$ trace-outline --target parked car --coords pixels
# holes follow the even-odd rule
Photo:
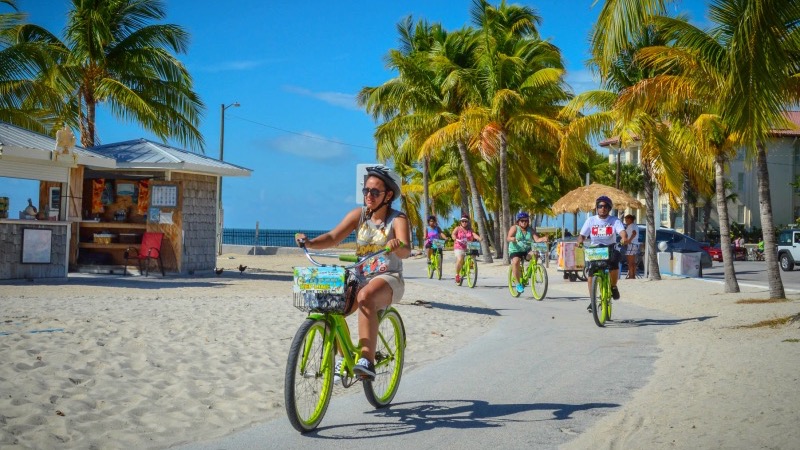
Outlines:
[[[800,264],[800,229],[788,229],[783,231],[778,235],[777,246],[777,253],[780,266],[783,271],[792,271],[795,265]]]
[[[709,243],[698,241],[673,229],[661,227],[656,230],[656,242],[667,242],[667,251],[676,252],[699,252],[701,255],[701,268],[712,268],[712,259],[710,254],[703,247],[709,247]],[[644,259],[646,236],[646,225],[638,225],[638,234],[640,245],[641,258]]]

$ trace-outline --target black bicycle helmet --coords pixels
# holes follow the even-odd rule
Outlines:
[[[612,200],[608,197],[604,195],[597,198],[595,203],[596,205],[602,202],[607,204],[609,205],[609,209],[613,209],[613,204]]]
[[[366,174],[364,178],[365,183],[368,176],[373,176],[377,177],[383,181],[387,188],[393,192],[392,199],[388,202],[390,203],[401,196],[400,181],[400,177],[383,165],[378,165],[374,166],[366,167]]]

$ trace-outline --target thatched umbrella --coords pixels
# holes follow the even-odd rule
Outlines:
[[[554,214],[572,213],[576,213],[580,211],[591,211],[595,209],[595,200],[602,195],[609,197],[613,203],[613,208],[619,210],[623,210],[628,208],[639,209],[644,206],[638,200],[621,190],[612,187],[597,183],[593,183],[587,186],[582,186],[571,191],[554,203],[552,207]]]

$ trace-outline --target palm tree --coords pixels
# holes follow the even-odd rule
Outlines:
[[[483,96],[482,105],[472,105],[464,114],[471,134],[480,136],[480,145],[486,151],[497,154],[499,165],[499,183],[501,198],[501,210],[498,220],[501,230],[509,229],[511,220],[508,161],[509,150],[524,151],[525,145],[535,141],[541,144],[538,148],[549,148],[555,150],[558,146],[561,125],[555,119],[559,110],[558,103],[565,101],[568,97],[563,85],[564,66],[559,50],[551,44],[540,39],[536,27],[542,21],[532,8],[515,5],[507,5],[504,0],[496,8],[484,0],[474,0],[471,12],[473,23],[479,27],[478,68]],[[508,255],[504,253],[504,263],[510,263]]]
[[[27,30],[23,27],[26,14],[18,12],[16,2],[12,0],[2,0],[0,4],[8,5],[14,12],[0,13],[0,120],[31,130],[46,134],[55,127],[59,109],[63,107],[61,100],[49,86],[36,78],[52,63],[40,45],[20,42],[20,33],[33,33],[24,38],[35,39],[42,37],[35,34],[35,30]]]
[[[48,81],[52,89],[59,94],[67,109],[59,114],[63,121],[69,123],[78,122],[83,147],[94,147],[97,138],[96,121],[96,107],[101,103],[107,105],[113,115],[120,119],[132,120],[164,140],[175,139],[182,144],[202,151],[204,142],[198,126],[204,105],[193,89],[192,78],[184,66],[172,53],[184,53],[188,47],[189,34],[181,27],[171,24],[147,24],[165,18],[164,3],[159,0],[72,0],[72,9],[69,13],[63,42],[48,31],[34,25],[22,25],[18,26],[16,46],[38,44],[49,53],[51,60],[50,66],[39,75],[39,79]]]
[[[711,40],[694,35],[688,37],[681,45],[693,51],[703,51],[719,46],[723,50],[716,54],[716,63],[724,66],[723,77],[715,88],[714,94],[719,101],[717,110],[721,119],[739,138],[751,160],[755,160],[758,176],[760,208],[765,247],[774,248],[775,237],[764,143],[773,128],[788,128],[784,115],[789,105],[798,104],[797,76],[798,72],[797,34],[800,27],[800,4],[780,0],[719,0],[711,4],[708,15],[716,26],[710,31]],[[625,28],[638,26],[663,12],[664,1],[608,0],[607,5],[612,5],[607,15],[600,13],[607,32],[601,52],[619,44]],[[785,294],[779,273],[777,257],[771,252],[765,252],[770,298],[783,298]],[[628,17],[625,24],[618,23],[624,18],[614,18],[613,13],[635,3],[640,12]]]

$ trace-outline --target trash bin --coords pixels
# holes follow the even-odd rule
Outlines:
[[[691,277],[700,277],[701,253],[697,252],[682,252],[684,253],[674,252],[673,257],[674,273],[677,275],[681,275]]]

